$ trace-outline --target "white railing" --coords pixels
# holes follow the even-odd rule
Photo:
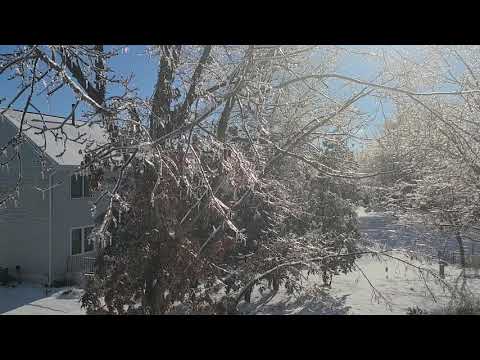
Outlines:
[[[90,257],[79,255],[73,256],[67,256],[67,273],[74,273],[91,274],[95,272],[95,257]]]

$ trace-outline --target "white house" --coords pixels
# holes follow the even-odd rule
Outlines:
[[[63,128],[63,132],[55,129],[66,118],[34,113],[26,113],[23,126],[24,142],[21,147],[21,166],[17,160],[10,161],[9,166],[0,166],[0,199],[15,189],[19,170],[22,175],[18,201],[8,201],[5,207],[0,209],[0,267],[8,267],[9,274],[14,276],[19,275],[25,280],[51,284],[56,280],[63,280],[75,274],[91,271],[94,259],[93,243],[86,240],[95,223],[90,210],[93,197],[88,184],[88,176],[73,176],[74,169],[83,161],[83,151],[88,144],[106,142],[106,133],[100,124],[90,124],[77,120],[73,124],[70,119]],[[17,134],[23,111],[7,110],[0,118],[0,147]],[[10,146],[6,153],[0,155],[0,163],[6,162],[15,152]],[[46,172],[42,172],[41,154],[44,144],[47,144],[44,154]],[[65,133],[71,139],[80,139],[76,141],[69,141],[64,149]],[[38,131],[45,128],[50,129],[43,134]]]

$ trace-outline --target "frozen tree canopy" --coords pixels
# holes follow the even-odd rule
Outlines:
[[[0,145],[1,169],[22,161],[21,148],[29,140],[42,149],[39,158],[50,157],[75,166],[74,173],[89,176],[93,193],[92,212],[97,220],[91,236],[97,247],[95,269],[81,301],[89,313],[115,313],[166,314],[171,312],[233,314],[252,301],[252,293],[285,291],[296,296],[305,292],[305,277],[318,275],[324,288],[335,287],[335,277],[358,269],[357,260],[366,255],[397,257],[362,240],[356,211],[359,206],[415,218],[440,231],[449,228],[458,244],[463,268],[468,264],[464,238],[479,228],[480,173],[478,123],[480,87],[479,46],[376,47],[365,51],[362,47],[261,45],[156,45],[148,47],[149,54],[156,62],[156,82],[150,98],[142,98],[132,84],[132,75],[114,70],[109,64],[125,50],[99,45],[27,45],[0,53],[0,76],[19,85],[16,93],[0,102],[1,112],[15,124],[16,134]],[[55,119],[39,112],[37,100],[54,96],[59,89],[68,90],[76,99],[69,114]],[[21,166],[16,166],[16,185],[0,191],[0,205],[18,200],[22,185]],[[373,64],[372,76],[353,75],[342,66],[357,61]],[[408,248],[409,253],[426,255],[417,248]],[[433,271],[420,268],[420,274]]]

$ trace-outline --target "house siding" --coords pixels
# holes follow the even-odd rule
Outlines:
[[[23,179],[20,189],[19,205],[15,208],[13,202],[9,202],[7,207],[0,210],[0,266],[7,267],[11,275],[16,276],[16,266],[20,265],[22,279],[43,283],[48,283],[49,268],[50,210],[52,210],[52,280],[65,280],[67,267],[67,259],[71,252],[70,243],[71,228],[95,225],[90,211],[91,203],[98,194],[88,198],[71,199],[70,176],[77,166],[71,165],[59,165],[50,159],[47,165],[50,169],[51,179],[49,174],[42,178],[41,171],[41,165],[38,158],[38,148],[28,140],[21,146],[22,156],[22,169]],[[6,193],[15,189],[18,171],[18,160],[13,160],[9,167],[9,171],[0,171],[0,200],[4,197]],[[17,130],[16,126],[0,116],[0,144],[5,144],[16,134]],[[48,189],[51,180],[53,187],[50,191],[42,192],[34,188]],[[98,205],[100,214],[105,203]],[[8,155],[13,156],[13,150],[10,149]],[[0,157],[0,161],[5,161],[5,157]],[[50,208],[50,199],[53,203]]]
[[[94,219],[92,218],[90,210],[92,201],[94,197],[87,198],[71,199],[70,184],[70,175],[73,171],[75,167],[67,167],[65,166],[53,175],[53,184],[62,181],[62,185],[55,188],[53,192],[53,249],[53,268],[54,278],[61,279],[65,278],[67,257],[71,255],[70,240],[71,229],[86,226],[94,225]]]
[[[22,278],[45,283],[48,279],[48,214],[49,204],[47,191],[43,199],[42,193],[33,187],[46,188],[48,185],[48,178],[42,179],[38,162],[32,145],[27,142],[21,146],[23,180],[20,187],[20,195],[18,206],[14,206],[13,202],[9,201],[6,208],[0,209],[0,266],[8,267],[10,274],[15,275],[17,264],[21,267]],[[4,168],[0,173],[0,198],[3,198],[6,194],[15,189],[19,167],[18,160],[13,160],[9,165],[9,172]],[[7,121],[0,119],[0,144],[5,144],[16,133],[16,129]],[[14,154],[11,147],[7,155],[9,157]],[[1,161],[6,161],[3,156]]]

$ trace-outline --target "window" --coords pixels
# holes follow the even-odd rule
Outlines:
[[[91,194],[89,186],[89,177],[87,176],[73,175],[71,177],[71,197],[74,198],[90,197]]]
[[[71,242],[72,240],[71,250],[71,254],[73,255],[78,254],[82,252],[82,229],[73,229],[72,231],[72,235]]]
[[[87,252],[94,250],[94,246],[93,241],[89,241],[88,237],[91,233],[93,229],[93,225],[81,228],[75,228],[71,230],[71,255],[75,255]]]

